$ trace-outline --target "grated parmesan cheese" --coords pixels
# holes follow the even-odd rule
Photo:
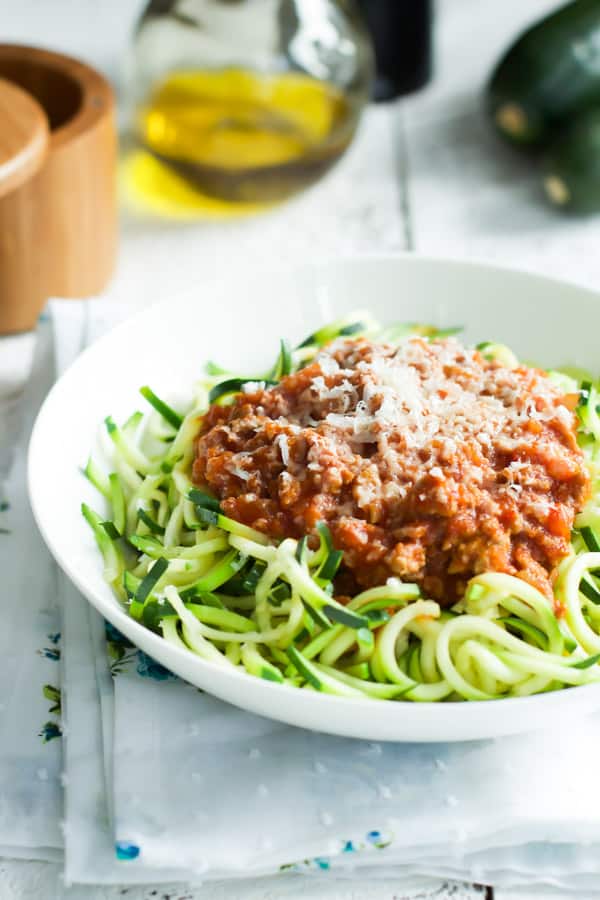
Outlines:
[[[290,459],[288,439],[287,435],[285,433],[281,433],[276,437],[275,442],[278,446],[280,451],[281,457],[283,464],[287,467],[289,463]]]
[[[527,420],[560,421],[565,427],[571,420],[569,410],[557,403],[559,393],[549,379],[538,375],[532,394],[524,396],[521,376],[518,371],[491,365],[483,365],[477,351],[465,349],[453,338],[431,343],[415,337],[405,341],[397,348],[371,344],[371,353],[365,358],[354,358],[349,342],[336,340],[317,356],[320,372],[312,380],[310,389],[320,402],[339,401],[338,409],[325,412],[324,420],[357,444],[379,443],[383,432],[401,433],[406,447],[418,452],[438,437],[443,443],[442,459],[455,455],[457,444],[466,440],[476,440],[484,451],[489,450],[495,438],[502,433],[507,442],[509,433]],[[302,420],[303,427],[318,425],[312,409]],[[340,368],[340,357],[345,364],[354,367]]]
[[[247,381],[242,386],[242,392],[247,394],[255,393],[264,390],[266,385],[265,381]]]

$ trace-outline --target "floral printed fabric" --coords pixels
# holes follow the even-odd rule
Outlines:
[[[122,859],[139,859],[144,865],[159,868],[171,862],[209,878],[282,872],[323,873],[355,866],[360,858],[383,854],[393,841],[393,833],[367,827],[380,813],[371,793],[379,761],[379,746],[302,731],[240,711],[178,680],[150,678],[133,668],[115,677],[114,784],[115,822],[118,855]],[[337,755],[344,745],[355,745],[346,771],[338,764]],[[143,754],[134,750],[140,735],[145,735]]]
[[[112,681],[107,661],[103,621],[66,579],[60,580],[63,609],[64,674],[63,687],[66,701],[65,764],[67,776],[65,786],[65,879],[67,883],[100,884],[129,884],[187,880],[190,874],[168,868],[160,875],[154,871],[147,872],[134,859],[125,865],[116,856],[111,804],[112,790],[112,729],[114,700]],[[73,890],[68,896],[76,900],[79,894]],[[88,896],[82,889],[82,897]]]
[[[170,681],[178,683],[187,699],[191,688],[182,682],[166,668],[136,647],[109,622],[105,622],[106,649],[112,677],[127,674],[131,677],[147,678],[159,683]],[[354,840],[342,839],[335,849],[336,853],[352,854],[371,849],[386,849],[394,838],[372,829],[362,839]],[[319,856],[311,859],[305,859],[299,862],[280,864],[277,869],[282,872],[328,872],[335,863],[328,857]],[[138,859],[142,850],[137,844],[127,840],[117,840],[115,844],[115,853],[119,860],[128,861]],[[228,716],[232,719],[237,713],[225,704],[220,704],[223,709],[224,724]],[[168,703],[168,696],[163,699]],[[209,702],[214,705],[212,698]],[[187,863],[194,863],[193,859]]]
[[[20,437],[10,456],[12,460],[7,480],[0,485],[0,566],[2,573],[2,602],[3,626],[0,632],[0,781],[2,801],[0,805],[0,854],[53,859],[60,855],[63,840],[59,825],[62,814],[60,696],[60,617],[56,597],[56,569],[34,525],[26,490],[26,449],[33,420],[42,400],[55,378],[49,325],[45,321],[38,329],[34,366],[25,395],[20,404]],[[2,406],[0,402],[0,436],[6,435]]]
[[[140,676],[154,679],[158,681],[176,680],[176,676],[141,650],[137,648],[109,622],[105,622],[106,649],[109,661],[111,675],[115,676],[127,671],[134,671]]]

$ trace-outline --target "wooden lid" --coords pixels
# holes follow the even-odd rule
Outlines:
[[[8,81],[0,79],[0,197],[18,187],[38,171],[46,155],[49,139],[49,127],[47,118],[41,106],[30,94]]]
[[[6,79],[28,93],[44,110],[50,126],[50,143],[52,148],[66,144],[89,132],[108,115],[112,117],[114,110],[114,96],[111,86],[102,75],[80,60],[45,49],[23,45],[0,43],[0,79]]]

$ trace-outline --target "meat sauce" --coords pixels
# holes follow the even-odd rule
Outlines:
[[[576,418],[571,403],[542,371],[524,366],[510,369],[451,339],[431,341],[411,337],[397,348],[360,339],[339,339],[322,350],[314,362],[270,388],[251,383],[232,405],[213,405],[202,418],[195,448],[193,479],[217,494],[226,515],[275,538],[313,533],[317,522],[327,521],[336,546],[345,553],[339,592],[381,584],[392,575],[421,585],[425,594],[447,605],[463,595],[468,578],[487,570],[508,573],[524,579],[550,597],[555,569],[568,552],[574,517],[590,496],[590,479],[576,439]]]

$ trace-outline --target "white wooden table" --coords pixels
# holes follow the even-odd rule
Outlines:
[[[114,304],[142,306],[198,284],[198,303],[204,302],[202,281],[231,267],[292,263],[319,257],[408,250],[445,255],[479,257],[567,277],[591,286],[600,285],[599,218],[582,221],[566,220],[545,205],[536,171],[495,140],[481,111],[481,89],[494,60],[522,26],[560,4],[554,0],[438,0],[436,79],[427,90],[393,105],[371,109],[357,141],[341,164],[316,188],[286,206],[257,219],[181,226],[124,218],[119,269],[106,298],[108,312]],[[142,0],[22,0],[18,3],[0,0],[3,39],[43,44],[81,55],[113,75]],[[284,886],[279,882],[196,888],[89,888],[89,900],[276,900],[299,897],[315,900],[401,900],[394,883],[315,886],[300,879]],[[56,865],[0,860],[0,900],[65,897]],[[456,885],[442,885],[417,896],[431,900],[530,900],[532,894]]]

